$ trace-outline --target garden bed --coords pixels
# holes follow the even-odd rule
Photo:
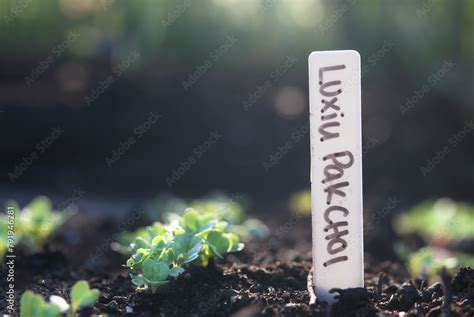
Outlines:
[[[76,280],[84,279],[101,292],[100,298],[93,308],[82,309],[82,315],[99,314],[140,316],[225,316],[295,316],[324,315],[327,307],[318,302],[310,306],[310,295],[307,288],[307,278],[311,268],[311,230],[309,218],[290,217],[288,213],[279,213],[287,216],[264,215],[272,232],[266,240],[247,243],[246,248],[241,252],[227,255],[224,260],[211,261],[208,267],[192,267],[175,280],[160,288],[155,295],[137,291],[129,277],[129,269],[122,266],[127,258],[113,251],[108,247],[110,238],[116,234],[117,223],[110,220],[97,220],[77,214],[62,227],[42,253],[23,255],[17,252],[16,283],[17,299],[27,288],[47,298],[51,295],[60,295],[69,301],[69,290]],[[404,311],[414,316],[426,315],[437,316],[448,312],[450,300],[451,316],[474,316],[474,271],[465,270],[458,274],[446,296],[445,284],[426,285],[423,281],[416,280],[411,283],[408,273],[401,264],[389,262],[379,263],[368,255],[366,259],[365,288],[342,291],[339,303],[331,308],[337,316],[352,315],[373,315],[377,312],[389,316]],[[6,303],[3,299],[0,303],[0,310],[5,309]],[[7,287],[2,280],[2,288]]]

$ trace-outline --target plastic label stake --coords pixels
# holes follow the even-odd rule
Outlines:
[[[310,53],[309,61],[310,127],[311,151],[311,169],[313,256],[314,282],[316,296],[321,300],[331,303],[335,301],[334,294],[329,291],[336,288],[364,287],[363,251],[362,164],[361,129],[361,96],[360,73],[360,55],[355,51],[346,51],[323,51]]]

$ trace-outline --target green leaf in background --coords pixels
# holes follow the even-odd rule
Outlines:
[[[396,217],[394,221],[394,230],[401,235],[412,234],[419,234],[429,242],[442,245],[452,240],[457,240],[474,236],[474,206],[466,203],[458,203],[449,199],[443,198],[434,202],[430,201],[421,203]]]
[[[30,317],[34,316],[43,317],[56,317],[60,316],[60,308],[54,304],[50,304],[46,303],[42,296],[38,294],[35,294],[28,290],[23,293],[20,302],[20,317]]]
[[[241,204],[223,194],[213,195],[206,199],[196,200],[190,202],[190,207],[200,211],[203,214],[211,214],[215,219],[227,221],[228,223],[237,224],[242,222],[244,217],[244,210]]]
[[[201,225],[200,221],[200,217],[199,213],[195,210],[191,208],[187,208],[183,216],[181,225],[186,229],[188,229],[192,231],[198,231]]]
[[[48,197],[44,196],[38,196],[29,203],[26,208],[26,213],[28,213],[31,215],[29,217],[34,224],[40,225],[49,220],[53,208],[52,203]]]
[[[39,196],[33,199],[22,211],[16,201],[10,200],[5,203],[5,209],[14,207],[15,213],[15,245],[25,249],[30,252],[38,251],[44,244],[55,230],[63,224],[71,215],[71,213],[54,211],[51,201],[45,196]],[[1,258],[0,262],[2,262],[6,251],[6,230],[5,224],[7,224],[8,219],[7,215],[3,215],[0,219],[0,234],[3,234],[0,238],[0,254]]]
[[[185,229],[197,233],[203,233],[208,231],[212,229],[217,224],[217,220],[213,216],[212,214],[205,213],[201,213],[196,210],[192,208],[187,208],[181,220],[181,226]]]
[[[423,276],[428,278],[432,282],[438,280],[440,271],[443,266],[451,273],[454,274],[460,267],[467,266],[474,267],[474,256],[461,253],[447,251],[447,250],[429,247],[425,247],[409,255],[408,260],[408,267],[410,274],[414,277],[419,277]]]
[[[72,303],[71,307],[73,312],[76,312],[79,308],[91,306],[97,301],[100,295],[99,290],[95,289],[90,289],[88,282],[83,280],[75,283],[71,290],[71,299]]]
[[[50,302],[46,303],[43,297],[28,290],[23,293],[20,302],[20,317],[59,317],[61,313],[67,313],[67,316],[75,316],[77,310],[83,307],[92,306],[98,299],[101,293],[96,289],[90,289],[88,282],[83,280],[75,283],[72,288],[70,296],[71,298],[72,304],[70,305],[61,297],[54,295],[50,297]]]
[[[60,314],[61,312],[59,307],[53,304],[46,304],[44,308],[42,313],[42,317],[55,317],[60,316]]]
[[[147,239],[140,237],[138,237],[134,240],[132,248],[134,249],[149,248],[150,248],[151,244]]]
[[[311,215],[311,191],[309,190],[303,190],[305,191],[301,191],[294,194],[290,197],[288,205],[290,212],[296,215],[307,216]]]
[[[41,295],[37,295],[33,293],[34,292],[27,290],[29,291],[24,292],[21,298],[20,303],[20,316],[23,317],[27,317],[39,315],[41,309],[44,304],[44,300]]]

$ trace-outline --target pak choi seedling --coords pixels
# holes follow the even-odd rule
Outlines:
[[[455,241],[474,237],[474,208],[471,204],[455,202],[446,198],[435,201],[431,201],[423,202],[396,217],[394,221],[394,230],[401,235],[414,234],[421,236],[428,246],[412,252],[402,243],[395,244],[395,250],[401,258],[405,260],[408,269],[412,276],[416,277],[423,276],[433,281],[438,279],[441,268],[445,267],[449,272],[454,273],[462,266],[474,266],[474,258],[471,254],[451,251],[446,248]]]
[[[466,203],[458,203],[446,198],[435,201],[430,201],[424,202],[412,208],[407,212],[399,215],[395,220],[394,224],[394,228],[400,235],[411,234],[420,234],[428,243],[442,246],[453,240],[458,240],[474,236],[474,206]]]
[[[303,216],[310,216],[311,214],[311,191],[309,190],[305,190],[295,193],[290,197],[288,205],[289,205],[289,209],[293,214]]]
[[[234,233],[244,240],[259,239],[263,239],[268,235],[269,231],[268,227],[259,220],[254,218],[250,218],[246,216],[244,207],[239,201],[243,200],[222,194],[214,194],[207,198],[203,199],[188,201],[187,206],[196,210],[201,214],[216,220],[217,221],[223,221],[227,223],[227,231]],[[174,223],[183,217],[183,212],[186,208],[186,202],[182,199],[177,198],[169,195],[160,196],[147,206],[148,213],[148,217],[154,221],[161,217],[165,223]],[[117,242],[112,244],[112,249],[127,255],[131,255],[130,245],[138,236],[146,240],[157,235],[153,226],[145,228],[140,228],[132,232],[125,231],[119,235]],[[157,222],[160,227],[161,223]]]
[[[474,267],[474,257],[471,255],[458,252],[451,252],[446,250],[429,247],[424,247],[416,252],[409,254],[407,262],[409,271],[412,276],[417,277],[423,276],[427,278],[432,282],[433,282],[439,278],[439,273],[444,266],[451,274],[455,274],[461,267]]]
[[[54,295],[50,297],[49,303],[47,303],[41,295],[33,293],[32,291],[27,290],[22,296],[20,302],[20,317],[57,317],[65,313],[69,317],[75,316],[79,309],[92,306],[98,299],[101,293],[96,289],[90,289],[88,282],[83,280],[75,283],[72,288],[70,294],[71,302],[70,306],[62,297]]]
[[[223,258],[225,254],[242,250],[244,246],[237,234],[228,231],[228,222],[217,219],[215,215],[208,213],[201,213],[192,208],[188,208],[182,216],[176,216],[174,220],[166,225],[155,223],[148,229],[148,233],[143,237],[137,237],[131,246],[133,253],[127,262],[127,266],[139,273],[131,275],[133,283],[142,289],[149,289],[154,293],[161,286],[167,283],[171,278],[175,278],[184,272],[187,265],[196,264],[207,266],[210,259],[214,257]]]
[[[65,222],[71,215],[71,213],[54,211],[50,200],[44,196],[38,196],[25,207],[21,211],[18,204],[14,201],[6,201],[6,208],[14,208],[14,244],[24,248],[30,251],[36,251],[41,248],[53,232]],[[7,216],[0,217],[0,251],[1,261],[3,261],[7,246],[7,240],[8,220]]]

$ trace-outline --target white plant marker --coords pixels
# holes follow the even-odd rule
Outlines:
[[[346,50],[348,51],[324,51],[311,53],[309,57],[310,128],[311,148],[311,173],[314,283],[316,296],[321,300],[331,303],[335,301],[334,296],[329,290],[335,288],[364,287],[363,252],[362,189],[361,110],[360,59],[358,52]]]

